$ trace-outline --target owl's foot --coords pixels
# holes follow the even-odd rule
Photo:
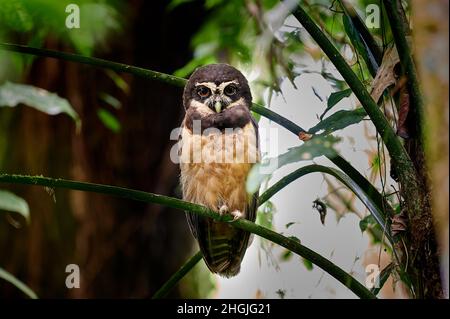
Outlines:
[[[244,214],[238,210],[234,210],[236,211],[231,212],[231,214],[234,218],[232,219],[235,220],[242,219],[244,216]]]
[[[229,213],[229,209],[227,205],[223,205],[219,207],[219,215],[222,216]]]

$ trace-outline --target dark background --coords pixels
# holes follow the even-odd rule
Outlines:
[[[121,75],[131,88],[128,94],[119,89],[103,70],[53,59],[40,58],[35,61],[25,82],[48,90],[68,99],[82,119],[82,130],[77,134],[73,121],[64,115],[52,117],[30,108],[19,108],[2,110],[0,121],[7,133],[7,162],[1,169],[6,172],[57,177],[122,186],[172,196],[179,196],[177,190],[179,170],[170,160],[169,153],[174,142],[169,139],[170,131],[179,125],[183,115],[181,97],[182,89],[128,75]],[[8,187],[28,202],[31,210],[31,225],[14,228],[8,218],[0,218],[0,265],[28,284],[41,298],[50,297],[65,298],[150,297],[193,252],[194,243],[183,214],[164,207],[89,193],[65,190],[55,190],[54,202],[51,189],[46,191],[40,187]],[[153,1],[129,1],[123,8],[127,23],[122,34],[110,40],[108,54],[93,53],[98,57],[168,73],[173,72],[187,63],[193,57],[188,43],[205,18],[203,3],[197,2],[167,11],[167,0]],[[101,124],[96,112],[103,102],[97,97],[100,91],[108,92],[120,99],[123,107],[115,113],[122,126],[120,134],[116,134]],[[81,288],[68,290],[65,285],[65,266],[72,263],[79,264],[81,273]],[[0,295],[7,297],[25,297],[20,291],[5,281],[0,281]],[[70,49],[61,42],[50,37],[45,40],[45,48],[66,51]],[[171,291],[170,297],[180,297],[179,290]]]

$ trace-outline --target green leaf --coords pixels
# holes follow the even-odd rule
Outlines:
[[[169,11],[172,10],[181,5],[187,3],[195,1],[193,0],[172,0],[167,7],[168,12]]]
[[[225,1],[223,0],[206,0],[205,3],[205,7],[208,9],[210,9],[223,3]]]
[[[27,223],[29,220],[29,207],[26,201],[22,198],[8,191],[2,190],[0,190],[0,211],[2,210],[19,213],[21,215],[27,220]]]
[[[117,87],[121,89],[124,93],[128,94],[130,89],[128,84],[117,72],[110,70],[105,70],[105,72],[110,79],[114,82]]]
[[[86,55],[90,55],[95,48],[106,49],[110,35],[116,36],[121,31],[120,18],[118,11],[115,7],[120,8],[119,1],[73,1],[65,0],[61,1],[49,0],[0,0],[0,31],[5,32],[8,38],[18,38],[10,34],[12,30],[20,33],[20,39],[24,41],[39,34],[44,35],[46,39],[49,35],[62,43],[67,44],[73,47],[80,53]],[[81,23],[79,28],[69,29],[65,27],[65,21],[68,15],[65,9],[67,5],[72,2],[78,4],[80,11]]]
[[[361,232],[363,232],[370,226],[368,225],[372,225],[376,224],[376,222],[372,215],[367,215],[367,216],[360,220],[359,225]]]
[[[329,97],[327,103],[327,107],[320,117],[320,120],[322,120],[324,116],[327,112],[344,98],[348,97],[351,95],[352,91],[349,87],[348,89],[342,90],[343,91],[333,92]]]
[[[287,229],[291,226],[297,223],[295,222],[290,222],[286,224],[285,227]]]
[[[104,92],[98,93],[101,100],[110,105],[116,109],[120,109],[121,107],[121,102],[116,98]]]
[[[342,110],[338,111],[325,119],[321,121],[316,125],[308,130],[308,133],[314,134],[318,132],[323,130],[324,135],[343,129],[351,125],[356,124],[363,120],[367,116],[366,111],[362,108],[358,108],[353,110]]]
[[[271,201],[267,201],[259,208],[257,216],[257,223],[262,226],[271,229],[273,228],[273,217],[276,212],[276,208]]]
[[[370,50],[352,21],[348,14],[343,14],[343,20],[344,28],[351,42],[355,48],[357,52],[357,54],[361,55],[365,62],[370,72],[373,77],[375,76],[378,68],[379,67],[374,56]]]
[[[38,297],[35,292],[32,291],[28,286],[8,272],[2,268],[0,266],[0,277],[13,285],[20,290],[26,295],[32,299],[38,299]]]
[[[366,231],[370,236],[371,240],[371,242],[373,245],[380,244],[384,244],[385,243],[383,230],[382,230],[380,225],[378,224],[376,224],[372,226],[374,227],[367,228]]]
[[[286,261],[290,260],[293,255],[292,251],[286,249],[283,253],[282,252],[281,259],[282,261]]]
[[[76,122],[77,126],[81,123],[78,115],[67,100],[57,95],[46,90],[29,85],[6,82],[6,83],[0,86],[0,107],[15,107],[22,103],[50,115],[54,115],[62,113],[66,113],[68,115]]]
[[[302,261],[307,270],[309,271],[313,270],[314,267],[313,266],[312,262],[305,258],[302,258]]]
[[[6,26],[17,32],[27,32],[33,29],[33,20],[29,10],[25,7],[23,2],[19,0],[10,0],[6,1],[1,1],[0,10],[0,21],[6,24]]]
[[[259,188],[262,182],[270,177],[273,172],[279,168],[290,163],[293,163],[305,160],[310,160],[318,156],[326,155],[331,157],[335,155],[335,151],[332,146],[340,140],[332,136],[317,136],[299,146],[290,149],[285,153],[277,157],[268,159],[260,163],[253,166],[248,176],[246,184],[247,192],[252,193],[256,192]]]
[[[381,48],[374,37],[371,32],[367,27],[365,22],[359,15],[352,5],[347,1],[339,0],[340,5],[343,10],[345,15],[351,20],[353,27],[356,30],[364,44],[368,52],[370,52],[373,56],[377,65],[381,65],[383,53]],[[384,29],[381,33],[390,31],[385,29],[387,28],[382,28]],[[389,37],[386,33],[383,38],[388,39]],[[371,29],[376,33],[378,31]],[[386,19],[385,14],[383,18]],[[386,23],[382,25],[387,25]],[[381,34],[382,38],[384,36]]]
[[[120,123],[114,115],[108,111],[102,108],[97,111],[97,115],[104,125],[112,131],[116,133],[120,131],[121,127]]]

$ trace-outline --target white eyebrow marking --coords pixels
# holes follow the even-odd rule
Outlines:
[[[212,92],[215,92],[217,88],[222,93],[225,87],[232,83],[237,85],[240,83],[236,80],[232,80],[232,81],[223,82],[218,86],[213,82],[196,82],[195,86],[205,86],[209,88]]]
[[[221,92],[222,92],[225,87],[232,83],[237,85],[240,83],[236,80],[231,80],[233,81],[224,82],[219,85],[219,88]]]
[[[202,83],[197,82],[195,85],[196,87],[199,86],[204,86],[208,87],[213,93],[216,90],[217,86],[214,82],[200,82]]]

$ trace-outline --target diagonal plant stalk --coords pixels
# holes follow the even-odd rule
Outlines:
[[[298,20],[328,57],[342,76],[357,97],[369,116],[376,128],[388,150],[403,189],[407,190],[404,194],[406,204],[412,216],[418,216],[421,214],[423,205],[420,186],[417,173],[413,164],[408,154],[384,115],[363,84],[337,49],[304,10],[298,4],[292,13]]]
[[[86,57],[80,55],[36,48],[12,44],[4,44],[0,43],[0,49],[16,52],[36,55],[44,57],[50,57],[110,69],[121,72],[130,73],[141,77],[166,83],[177,86],[184,86],[187,80],[162,73],[135,67],[102,59]],[[392,215],[392,209],[385,199],[371,183],[349,163],[336,152],[335,156],[328,157],[331,161],[354,180],[374,201],[380,210],[386,209],[388,214]],[[283,126],[297,136],[305,130],[296,124],[265,107],[253,103],[252,111],[260,114]]]
[[[411,170],[412,175],[415,175],[414,168],[403,146],[395,134],[392,128],[374,100],[372,98],[362,82],[358,78],[341,54],[305,11],[298,5],[294,11],[293,14],[328,57],[342,76],[357,97],[372,121],[387,147],[391,156],[397,163],[401,163],[405,170]]]
[[[312,164],[300,168],[282,178],[276,183],[264,192],[259,198],[258,204],[261,205],[279,191],[295,180],[305,175],[316,172],[319,172],[331,175],[337,179],[353,192],[363,203],[367,208],[379,225],[392,245],[395,243],[391,235],[390,228],[390,220],[386,217],[384,213],[372,200],[353,180],[343,173],[333,168],[321,165]]]
[[[261,115],[267,118],[285,128],[294,134],[298,136],[301,132],[306,132],[303,128],[294,123],[288,119],[271,110],[270,109],[255,103],[254,102],[251,108],[252,111]]]
[[[55,58],[57,59],[85,64],[97,67],[109,69],[119,72],[128,73],[148,79],[155,80],[175,86],[182,87],[186,84],[186,80],[182,78],[167,74],[142,68],[137,67],[102,59],[98,58],[84,56],[82,55],[58,51],[32,47],[21,45],[5,43],[0,43],[0,49],[9,51],[38,56]]]
[[[186,79],[176,77],[162,73],[101,59],[72,54],[56,51],[13,44],[0,43],[0,49],[27,54],[37,55],[43,57],[49,57],[105,68],[114,70],[120,72],[128,73],[145,78],[163,82],[180,87],[185,85]],[[347,161],[338,154],[332,157],[328,157],[332,162],[348,175],[352,177],[365,192],[374,199],[375,203],[381,208],[385,207],[390,215],[392,215],[392,210],[389,204],[372,184]],[[297,136],[302,132],[306,132],[304,129],[291,121],[267,108],[254,103],[251,110],[263,116],[264,116],[285,128]]]
[[[175,273],[170,277],[168,281],[166,281],[162,287],[152,296],[152,299],[160,299],[166,297],[167,295],[178,282],[201,260],[203,256],[200,250],[195,254]]]
[[[302,257],[309,260],[335,278],[356,294],[358,297],[371,299],[376,298],[372,293],[354,278],[339,267],[324,257],[303,245],[296,239],[287,237],[266,228],[244,219],[235,220],[230,216],[221,216],[217,213],[203,206],[166,196],[120,187],[90,183],[80,182],[62,179],[55,179],[38,176],[32,176],[0,174],[0,182],[5,183],[35,185],[45,186],[55,188],[62,188],[106,194],[134,200],[158,204],[177,209],[181,211],[187,211],[222,222],[229,222],[231,226],[239,228],[267,239],[279,245],[292,251]]]
[[[370,50],[374,56],[378,65],[381,65],[382,61],[383,53],[380,47],[368,29],[366,25],[352,5],[346,0],[339,0],[340,5],[344,11],[344,14],[348,14],[361,36],[367,46]]]
[[[32,47],[21,45],[5,43],[0,43],[0,49],[20,53],[53,58],[90,65],[96,67],[110,69],[119,72],[127,73],[148,79],[157,81],[180,87],[184,87],[187,82],[186,79],[163,73],[155,71],[97,58],[84,56],[76,54],[58,51]],[[264,116],[281,125],[297,135],[300,132],[304,132],[305,130],[286,118],[283,117],[269,109],[255,103],[251,107],[252,111]]]

